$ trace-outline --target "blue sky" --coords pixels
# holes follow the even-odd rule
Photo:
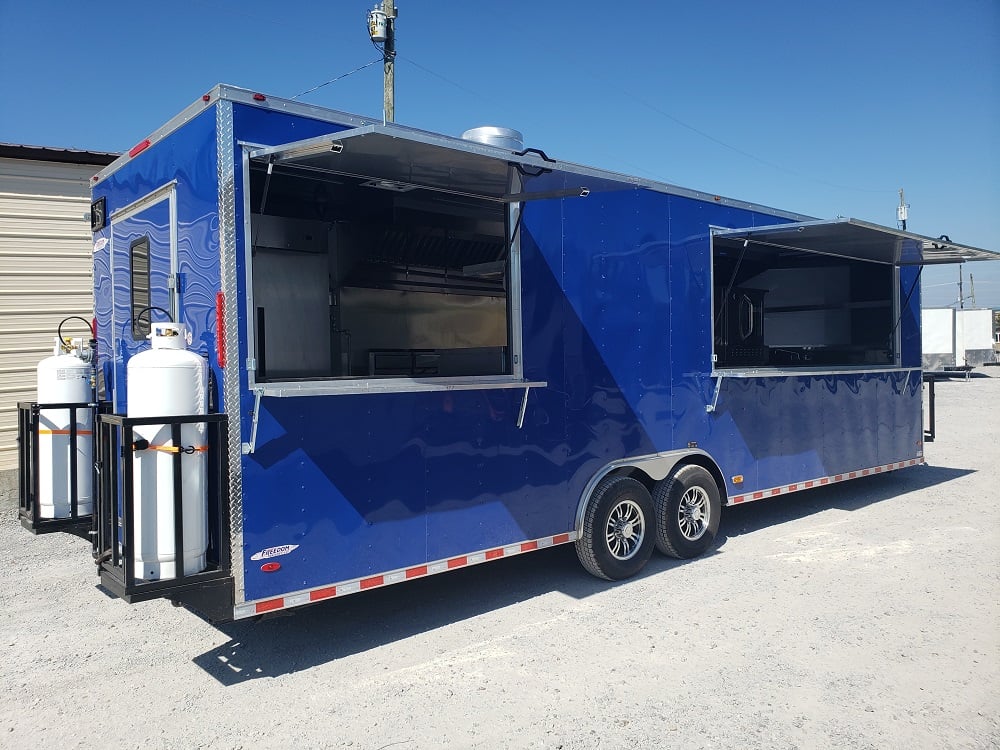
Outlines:
[[[528,144],[557,157],[824,218],[850,216],[895,227],[899,187],[910,205],[909,230],[1000,251],[1000,3],[996,0],[844,0],[834,3],[777,0],[614,3],[591,0],[481,3],[440,0],[398,0],[396,121],[454,136],[475,125],[490,124],[518,128]],[[371,4],[360,0],[132,3],[0,0],[0,142],[113,151],[125,151],[220,81],[289,98],[379,57],[368,38],[365,19]],[[300,98],[304,101],[369,116],[381,114],[382,66],[375,65]],[[965,265],[966,296],[973,274],[977,306],[1000,307],[1000,262]],[[957,300],[959,268],[950,266],[924,272],[924,305],[946,305]]]

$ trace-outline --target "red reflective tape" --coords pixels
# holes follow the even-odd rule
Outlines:
[[[215,341],[217,361],[220,368],[226,368],[227,356],[225,334],[225,298],[223,292],[219,291],[216,296],[216,339]]]
[[[779,488],[775,488],[770,491],[770,495],[772,496],[776,496],[781,494],[781,489]]]
[[[847,475],[849,479],[853,479],[857,477],[858,476],[857,472],[851,472]]]
[[[804,484],[805,489],[806,488],[811,488],[814,486],[814,482],[810,481],[806,481]]]
[[[792,484],[787,487],[787,491],[791,492],[792,491],[796,491],[798,487],[798,485],[796,484]]]
[[[134,146],[128,153],[129,157],[134,157],[143,151],[151,145],[151,141],[149,139],[145,139]]]
[[[315,590],[310,592],[310,600],[315,601],[333,597],[335,597],[337,593],[337,586],[332,586]]]
[[[756,499],[755,500],[764,498],[764,493],[762,492],[757,492],[753,493],[753,499]]]
[[[874,469],[874,473],[880,473],[883,471],[883,467],[877,467]]]
[[[555,544],[563,544],[572,541],[574,535],[571,531],[561,534],[460,556],[388,572],[311,590],[303,590],[285,593],[282,597],[256,603],[246,602],[247,606],[253,604],[255,615],[271,611],[336,597],[341,597],[359,591],[383,586],[403,580],[421,577],[504,557],[510,554],[510,550],[515,549],[520,552],[528,552]],[[237,609],[237,617],[247,616],[240,605]]]
[[[864,476],[868,476],[870,472],[868,469],[864,469],[866,470],[862,470],[861,475]]]
[[[837,475],[834,477],[834,481],[837,482],[843,481],[843,475]]]

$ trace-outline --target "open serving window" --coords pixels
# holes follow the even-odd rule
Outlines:
[[[715,230],[712,237],[714,362],[716,369],[877,368],[898,365],[898,317],[907,300],[899,300],[898,267],[997,258],[996,253],[958,245],[945,238],[933,239],[850,219],[815,221],[754,228]]]
[[[521,201],[588,194],[578,175],[557,172],[545,155],[520,153],[388,125],[373,125],[292,144],[247,151],[248,281],[252,294],[251,320],[256,382],[269,395],[448,387],[523,387],[520,336],[520,287],[517,224]],[[524,185],[541,176],[546,191],[524,192]]]

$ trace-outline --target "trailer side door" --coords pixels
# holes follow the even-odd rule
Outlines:
[[[114,408],[117,413],[124,413],[126,404],[126,372],[128,360],[146,346],[151,320],[175,319],[177,312],[176,256],[177,234],[175,184],[169,183],[118,211],[111,218],[112,275],[113,291],[113,321],[116,350],[113,354],[114,370]]]

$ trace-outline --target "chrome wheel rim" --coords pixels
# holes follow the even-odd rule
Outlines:
[[[710,516],[710,501],[707,493],[703,488],[695,486],[688,489],[681,498],[678,509],[677,517],[678,525],[681,534],[687,541],[695,541],[699,539],[706,533]]]
[[[612,556],[617,560],[624,561],[631,559],[638,551],[645,537],[645,526],[643,513],[638,504],[631,500],[623,500],[614,507],[609,515],[606,527],[606,539],[608,548]]]

